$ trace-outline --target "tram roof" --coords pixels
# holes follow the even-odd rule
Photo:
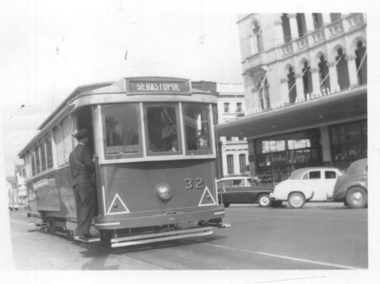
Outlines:
[[[288,105],[284,107],[255,114],[217,125],[217,136],[257,138],[269,135],[275,135],[284,133],[290,131],[294,131],[336,123],[344,122],[350,120],[355,120],[359,118],[367,119],[367,85],[350,90],[341,92],[299,103]]]
[[[188,81],[191,86],[191,83],[189,79],[178,78],[170,77],[124,77],[117,81],[113,81],[96,83],[83,85],[76,87],[72,93],[47,117],[41,125],[37,128],[40,132],[36,134],[26,146],[17,154],[21,157],[29,148],[38,139],[41,134],[42,130],[49,125],[54,124],[59,120],[72,111],[76,107],[73,105],[68,105],[71,101],[82,95],[110,94],[126,93],[125,83],[124,83],[126,79],[148,79],[184,80]],[[201,90],[189,87],[192,94],[217,95],[217,93],[206,91]]]

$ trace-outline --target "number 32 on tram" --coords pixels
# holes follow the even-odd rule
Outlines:
[[[78,143],[72,136],[81,129],[86,128],[90,135],[89,147],[96,156],[97,213],[93,221],[92,232],[97,230],[101,240],[108,243],[113,247],[134,245],[213,234],[212,225],[221,228],[230,226],[221,222],[225,214],[224,208],[218,204],[215,180],[216,164],[216,144],[214,126],[216,119],[216,95],[191,88],[191,80],[162,77],[141,77],[139,78],[124,78],[115,82],[93,84],[77,87],[43,123],[39,128],[39,132],[24,148],[19,154],[25,163],[30,212],[28,216],[34,224],[46,230],[71,235],[76,226],[76,210],[68,159],[70,153]]]

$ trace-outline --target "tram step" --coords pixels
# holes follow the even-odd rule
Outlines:
[[[166,241],[179,239],[192,237],[196,237],[208,235],[213,234],[212,227],[201,227],[203,228],[187,229],[179,230],[152,234],[132,236],[127,237],[117,238],[111,239],[111,247],[120,247],[136,245]]]
[[[102,240],[99,238],[93,238],[85,240],[79,238],[79,236],[74,236],[73,238],[77,241],[83,242],[86,243],[90,243],[99,242]]]

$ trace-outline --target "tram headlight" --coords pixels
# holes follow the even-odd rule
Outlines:
[[[159,200],[165,203],[169,201],[172,197],[172,195],[171,190],[169,185],[165,183],[160,183],[162,184],[157,185],[155,189],[155,191]]]

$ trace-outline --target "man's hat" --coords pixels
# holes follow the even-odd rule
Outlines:
[[[75,134],[74,133],[74,137],[78,140],[79,140],[84,137],[85,137],[87,133],[87,129],[83,129],[79,131]]]

